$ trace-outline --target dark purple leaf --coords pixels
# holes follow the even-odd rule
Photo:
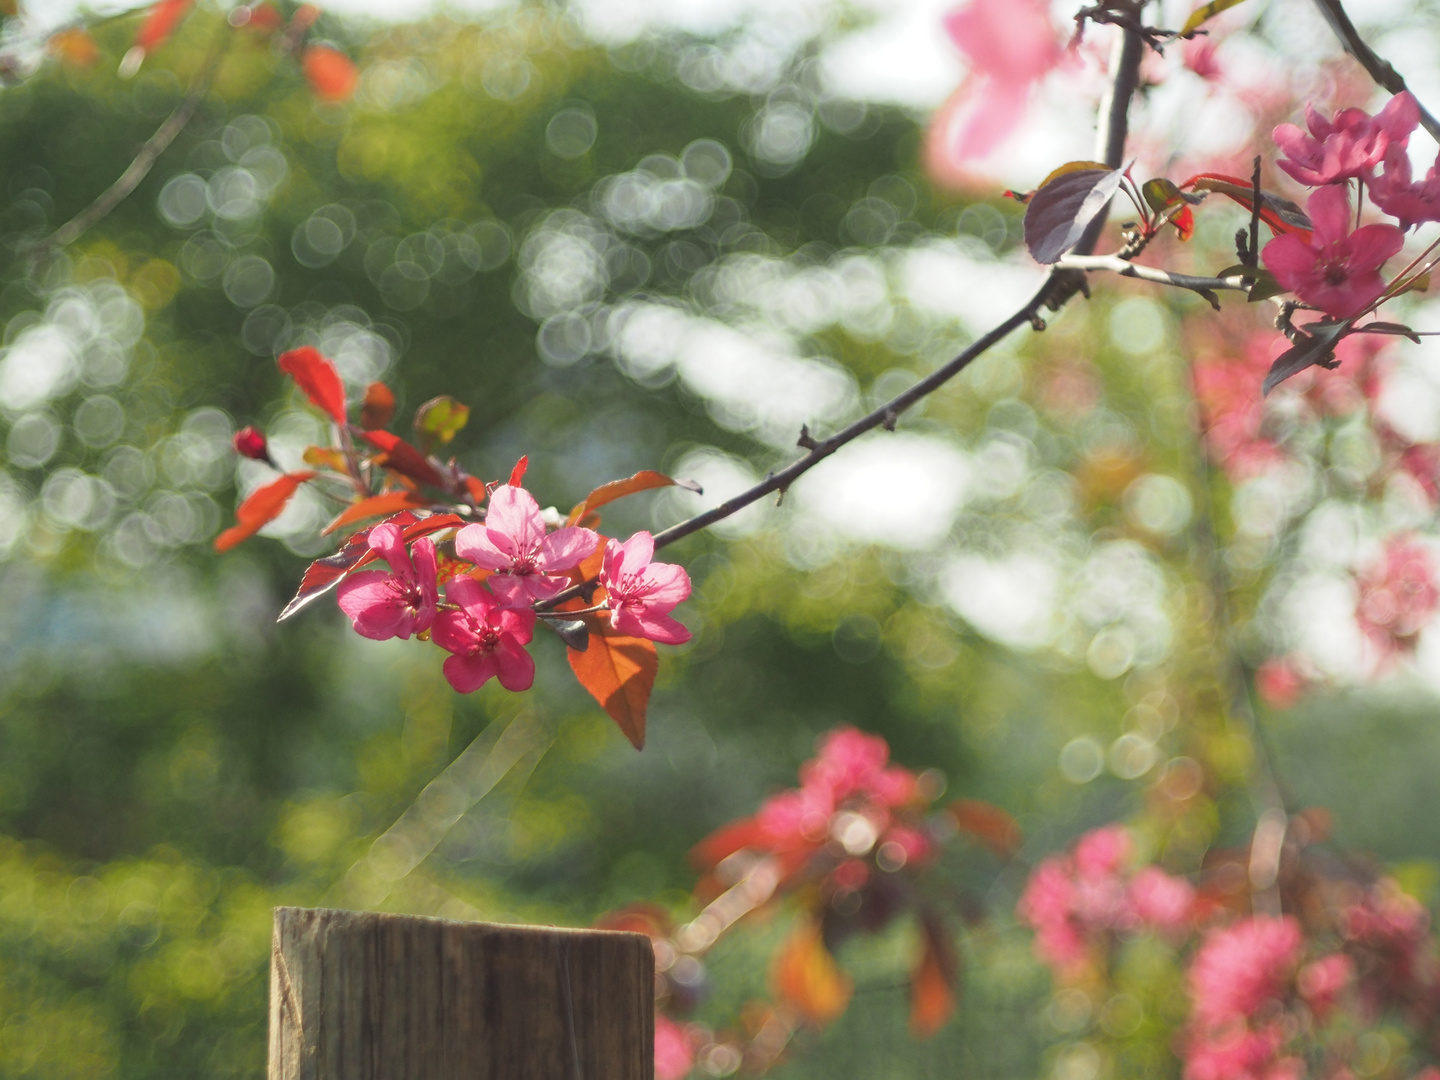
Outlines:
[[[1123,170],[1088,166],[1092,163],[1084,163],[1081,168],[1056,170],[1028,201],[1024,221],[1025,241],[1033,257],[1042,264],[1053,264],[1078,242],[1089,223],[1105,209],[1113,195],[1119,190],[1124,174]]]

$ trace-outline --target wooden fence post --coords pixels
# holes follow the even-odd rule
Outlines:
[[[269,1080],[653,1080],[653,954],[649,940],[641,934],[475,923],[374,913],[277,907],[274,920],[270,997]]]

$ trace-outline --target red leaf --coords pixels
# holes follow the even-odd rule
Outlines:
[[[950,940],[933,915],[925,912],[920,919],[922,933],[921,956],[912,974],[910,1028],[918,1037],[927,1038],[935,1035],[953,1013],[956,1006],[956,987],[958,979],[958,960]]]
[[[294,379],[311,403],[326,413],[338,424],[346,424],[346,404],[343,384],[332,363],[310,345],[284,353],[278,360],[279,368]]]
[[[826,1024],[838,1018],[847,1008],[853,988],[852,982],[840,969],[824,945],[819,926],[807,921],[799,924],[777,953],[772,970],[772,979],[778,996],[795,1007],[804,1018],[815,1024]]]
[[[471,498],[477,505],[484,502],[488,498],[489,492],[485,482],[474,476],[466,476],[464,480],[465,488]]]
[[[691,862],[703,869],[711,869],[730,856],[748,848],[764,848],[769,846],[765,832],[756,818],[750,817],[723,826],[695,845],[690,852]]]
[[[284,27],[284,18],[274,6],[267,1],[253,5],[247,9],[248,15],[243,24],[243,28],[265,35],[272,34]]]
[[[328,102],[339,102],[351,98],[358,81],[358,72],[355,65],[348,56],[336,49],[323,45],[311,45],[305,49],[302,59],[302,68],[312,90],[320,100]]]
[[[647,706],[658,670],[658,658],[654,643],[644,639],[604,635],[592,632],[586,652],[566,649],[570,665],[581,685],[594,697],[617,724],[636,749],[643,749]]]
[[[1120,189],[1124,171],[1092,162],[1071,162],[1052,172],[1027,202],[1024,220],[1024,239],[1033,259],[1043,264],[1053,264],[1078,242],[1089,223],[1107,207],[1113,195]]]
[[[517,462],[513,468],[508,481],[509,485],[517,488],[522,486],[524,476],[528,467],[528,455],[524,455]]]
[[[283,474],[279,479],[256,490],[237,507],[236,516],[237,524],[221,533],[214,542],[214,549],[219,552],[227,551],[247,539],[280,514],[299,486],[317,475],[313,470]]]
[[[983,843],[1002,858],[1010,858],[1023,842],[1023,834],[1019,826],[1011,816],[1003,810],[989,803],[978,800],[962,799],[951,804],[949,808],[958,828]]]
[[[152,52],[163,44],[170,37],[187,10],[191,6],[192,0],[161,0],[152,5],[136,35],[135,45],[146,52]]]
[[[1298,205],[1291,201],[1262,189],[1260,217],[1274,234],[1293,233],[1308,241],[1313,225]],[[1224,195],[1250,211],[1253,207],[1253,183],[1240,178],[1221,174],[1198,174],[1183,182],[1180,188],[1215,192]]]
[[[443,489],[447,487],[445,481],[417,448],[392,433],[381,431],[364,431],[361,437],[384,453],[383,465],[388,468],[417,482]]]
[[[292,616],[337,585],[347,574],[377,559],[377,555],[370,550],[367,543],[370,529],[364,529],[350,536],[339,551],[332,555],[315,561],[307,568],[296,594],[278,617],[277,621],[282,621]],[[465,520],[454,514],[437,514],[422,518],[407,510],[384,522],[401,526],[407,543],[426,535],[446,529],[465,525]]]
[[[328,535],[352,523],[372,517],[380,517],[411,509],[424,509],[430,502],[422,496],[407,490],[399,490],[380,494],[364,499],[345,509],[322,530],[322,535]]]
[[[1169,222],[1175,226],[1180,240],[1187,241],[1191,239],[1194,233],[1195,226],[1193,210],[1187,206],[1172,217]]]
[[[393,416],[396,405],[395,395],[383,382],[371,382],[367,387],[362,407],[361,425],[364,430],[373,430],[385,428]]]
[[[610,482],[596,488],[571,510],[566,524],[574,524],[594,509],[633,493],[669,486],[679,486],[697,493],[701,492],[700,486],[693,481],[673,478],[653,470],[643,470],[627,478]]]

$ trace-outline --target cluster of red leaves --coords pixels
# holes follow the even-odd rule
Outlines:
[[[437,613],[458,608],[454,602],[438,606],[434,588],[467,576],[479,584],[496,573],[456,555],[456,535],[485,521],[493,492],[499,489],[529,501],[520,488],[528,462],[522,457],[503,487],[467,473],[453,456],[445,461],[434,452],[450,442],[468,421],[469,407],[445,396],[426,402],[415,412],[413,442],[386,429],[395,413],[395,393],[382,383],[371,383],[358,404],[358,424],[350,421],[353,408],[334,364],[308,345],[283,354],[277,363],[340,436],[335,446],[311,446],[304,452],[305,469],[289,471],[252,492],[237,507],[236,524],[215,539],[216,550],[228,551],[277,518],[304,484],[345,504],[324,530],[326,534],[360,524],[334,554],[314,561],[304,573],[297,593],[279,617],[285,619],[346,582],[386,557],[397,596],[417,575],[411,550],[438,569],[439,579],[429,584],[427,610],[417,619],[393,614],[382,633],[366,629],[356,611],[379,602],[363,597],[345,608],[365,636],[428,636]],[[684,630],[666,616],[651,616],[643,596],[631,600],[637,579],[643,587],[644,568],[621,562],[614,540],[607,545],[590,530],[600,525],[599,508],[626,495],[678,483],[659,472],[645,471],[598,487],[572,509],[562,527],[586,532],[595,551],[576,565],[566,564],[563,577],[549,576],[550,595],[540,597],[542,620],[562,634],[573,673],[638,749],[644,743],[646,710],[659,666],[655,643],[637,632],[662,640],[683,640]],[[249,426],[234,436],[238,454],[276,467],[263,433]],[[519,690],[529,687],[529,677],[519,672],[500,681]],[[474,689],[457,671],[446,670],[456,688]],[[528,628],[520,640],[504,643],[509,650],[529,642]],[[532,626],[536,615],[527,601],[523,618]],[[473,629],[484,640],[489,633],[482,619]],[[543,606],[553,596],[555,612],[547,618]],[[605,576],[611,571],[629,574],[623,581]],[[553,595],[573,585],[574,596]],[[544,535],[537,510],[534,525]],[[378,548],[395,552],[388,559]],[[481,599],[488,612],[493,601]]]
[[[851,935],[879,933],[905,915],[915,919],[919,947],[911,973],[911,1028],[919,1036],[933,1035],[955,1011],[960,962],[942,911],[915,886],[931,868],[947,839],[961,833],[1002,858],[1012,856],[1022,840],[1017,825],[1003,810],[977,800],[960,800],[940,809],[933,804],[941,786],[937,777],[890,764],[885,739],[842,726],[822,738],[817,757],[800,768],[800,787],[772,795],[753,816],[725,826],[697,845],[691,856],[703,872],[695,893],[703,908],[693,920],[678,926],[666,911],[651,906],[628,908],[605,919],[603,925],[650,934],[658,958],[656,1077],[675,1080],[687,1074],[698,1058],[710,1068],[731,1064],[761,1073],[779,1056],[797,1026],[830,1024],[846,1012],[854,987],[834,952]],[[704,955],[726,931],[747,915],[774,907],[783,897],[798,902],[796,923],[769,963],[772,999],[747,1005],[735,1030],[717,1033],[682,1019],[695,1006],[704,986]]]

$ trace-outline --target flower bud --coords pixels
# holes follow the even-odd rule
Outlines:
[[[266,437],[263,432],[252,426],[247,426],[235,433],[232,441],[234,448],[241,456],[260,461],[270,462]]]

